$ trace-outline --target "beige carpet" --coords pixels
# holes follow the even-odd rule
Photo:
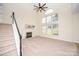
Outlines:
[[[34,38],[24,39],[23,42],[23,55],[26,56],[78,56],[79,54],[79,47],[78,49],[79,45],[79,44],[68,42],[55,39],[51,39],[43,37],[32,37]]]
[[[12,25],[6,24],[0,24],[0,56],[17,56],[16,46],[14,37],[12,27]]]
[[[46,38],[45,37],[41,37],[37,36],[39,37],[28,38],[30,39],[25,39],[21,42],[23,42],[22,46],[23,44],[23,55],[26,56],[78,56],[79,54],[79,44],[75,43],[68,42],[59,40]],[[0,56],[16,56],[17,55],[15,43],[12,29],[12,26],[7,24],[0,24]]]

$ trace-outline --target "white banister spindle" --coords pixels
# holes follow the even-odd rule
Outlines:
[[[19,38],[20,40],[18,33],[15,23],[12,24],[14,34],[16,45],[18,55],[20,56],[20,52],[19,54],[20,50],[19,47],[20,49],[20,42]]]
[[[14,33],[14,34],[16,45],[18,56],[22,56],[22,43],[21,45],[22,41],[21,42],[22,37],[19,30],[16,20],[14,14],[14,13],[13,11],[11,18],[12,16],[12,25]]]

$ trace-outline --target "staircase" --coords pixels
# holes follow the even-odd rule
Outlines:
[[[11,24],[0,24],[0,56],[17,56],[16,45],[13,33],[12,26]]]

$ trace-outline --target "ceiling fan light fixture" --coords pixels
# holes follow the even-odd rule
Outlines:
[[[39,2],[37,6],[35,5],[34,4],[35,9],[33,10],[37,10],[37,12],[41,11],[39,12],[45,11],[47,11],[45,10],[49,7],[46,7],[46,3],[42,4],[40,3]]]

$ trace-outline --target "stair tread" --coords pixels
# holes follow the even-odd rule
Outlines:
[[[15,41],[13,40],[4,40],[6,41],[1,41],[0,44],[0,46],[4,44],[4,45],[10,43],[15,43]]]
[[[13,50],[10,50],[4,53],[0,54],[0,56],[17,56],[17,52],[16,49],[11,49]]]
[[[13,42],[9,43],[0,45],[0,47],[2,47],[15,44],[15,42]]]
[[[14,37],[13,39],[4,39],[0,40],[0,42],[9,41],[15,41]]]
[[[18,56],[16,51],[13,52],[12,50],[12,52],[1,55],[2,56]]]
[[[16,56],[17,54],[16,44],[13,31],[12,26],[11,24],[0,24],[0,56]]]
[[[1,50],[0,52],[0,56],[2,54],[4,54],[13,50],[16,50],[16,47],[13,47],[5,50]]]
[[[0,51],[5,49],[9,49],[11,47],[16,47],[16,45],[14,44],[10,45],[9,45],[2,47],[0,47]]]

